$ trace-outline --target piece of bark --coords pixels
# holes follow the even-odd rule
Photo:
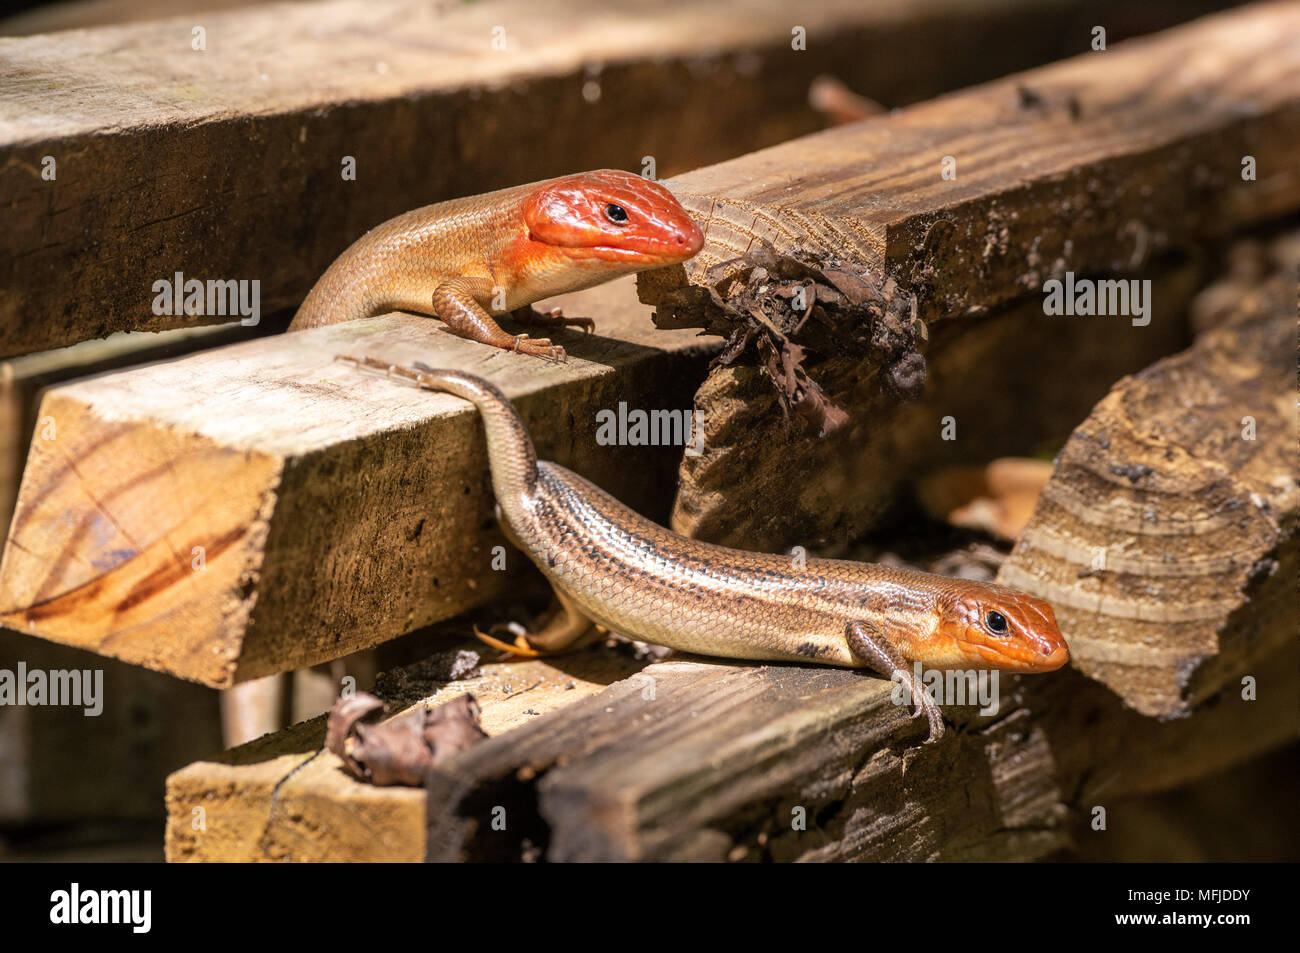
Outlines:
[[[928,379],[917,400],[902,401],[879,384],[875,372],[853,357],[814,358],[803,365],[833,405],[846,409],[850,418],[840,430],[822,439],[800,422],[786,424],[767,373],[744,361],[714,369],[695,397],[698,424],[704,436],[699,454],[683,457],[671,526],[683,534],[739,547],[771,551],[795,545],[815,546],[826,540],[856,538],[890,518],[897,497],[913,479],[938,468],[1035,452],[1045,443],[1058,445],[1118,378],[1186,345],[1188,338],[1182,314],[1202,281],[1199,265],[1171,263],[1152,274],[1153,312],[1149,326],[1133,327],[1127,318],[1047,318],[1036,299],[978,320],[938,322],[925,351]]]
[[[1077,667],[1109,686],[1138,711],[1159,716],[1179,716],[1295,635],[1294,587],[1300,562],[1296,533],[1300,504],[1295,442],[1296,276],[1283,271],[1242,302],[1246,310],[1198,339],[1193,347],[1118,383],[1067,441],[1032,519],[998,579],[1051,601]]]
[[[428,318],[393,314],[221,348],[180,360],[57,387],[47,393],[40,414],[52,420],[55,439],[34,439],[0,573],[0,619],[11,627],[218,687],[347,655],[495,599],[532,566],[507,546],[495,522],[481,420],[468,402],[389,381],[333,359],[340,353],[363,353],[405,363],[417,360],[460,368],[495,381],[515,401],[543,458],[565,463],[644,513],[666,515],[681,446],[603,445],[596,413],[626,404],[633,409],[687,409],[715,342],[654,328],[629,279],[552,300],[573,316],[594,316],[598,332],[564,336],[570,362],[558,365],[459,339]]]

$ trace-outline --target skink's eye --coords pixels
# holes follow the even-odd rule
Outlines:
[[[999,635],[1006,634],[1009,630],[1009,625],[1005,616],[996,611],[990,611],[986,616],[986,624],[990,632]]]
[[[626,210],[621,206],[612,203],[605,206],[605,213],[610,220],[617,224],[622,224],[628,221],[628,216]]]

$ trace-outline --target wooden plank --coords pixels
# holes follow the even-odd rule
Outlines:
[[[538,721],[514,737],[516,764],[533,767],[536,808],[550,832],[545,856],[551,860],[1003,861],[1039,858],[1069,842],[1066,822],[1096,803],[1182,784],[1297,737],[1288,696],[1298,688],[1295,646],[1273,660],[1284,674],[1270,681],[1267,703],[1249,704],[1226,691],[1221,708],[1173,725],[1162,725],[1122,708],[1114,696],[1070,671],[1057,679],[1026,679],[1003,689],[1002,710],[990,719],[949,712],[962,729],[942,751],[918,750],[919,728],[890,701],[887,683],[809,669],[748,670],[686,661],[649,667],[633,682],[657,679],[658,697],[646,702],[641,686],[589,700],[564,726]],[[493,758],[510,759],[500,738],[447,765],[430,790],[431,809],[430,858],[475,857],[484,845],[482,806],[523,786]],[[793,828],[797,810],[809,820],[805,830]],[[476,787],[447,802],[448,791],[462,792],[468,782]],[[448,830],[466,832],[458,844]]]
[[[539,660],[486,667],[480,681],[431,688],[437,703],[467,688],[481,699],[489,739],[433,773],[428,791],[358,785],[323,751],[320,719],[178,772],[168,780],[168,860],[417,860],[422,846],[431,860],[1025,860],[1049,856],[1067,848],[1101,805],[1122,825],[1134,798],[1211,776],[1298,737],[1292,701],[1300,685],[1300,656],[1291,644],[1261,663],[1259,701],[1247,702],[1230,688],[1186,718],[1163,724],[1126,708],[1112,692],[1076,671],[1002,681],[998,713],[980,716],[972,707],[947,706],[945,716],[957,726],[937,748],[916,747],[925,729],[891,702],[889,683],[863,673],[825,668],[704,661],[682,656],[616,675],[605,665],[632,664],[603,647],[566,657],[550,673]],[[207,806],[208,829],[193,830],[194,807]],[[483,689],[496,678],[512,686],[510,697]],[[804,830],[793,828],[796,807],[809,819]]]
[[[379,788],[356,781],[343,771],[340,759],[324,749],[324,716],[175,772],[167,780],[166,858],[170,861],[331,860],[422,861],[427,823],[424,792],[413,788]],[[388,674],[375,689],[395,713],[415,704],[439,705],[469,691],[480,703],[484,731],[498,735],[602,690],[607,684],[627,677],[647,664],[628,651],[603,647],[553,663],[545,660],[481,664],[474,677],[446,682],[441,660],[484,647],[473,640],[450,644],[430,660]]]
[[[356,652],[495,598],[516,582],[523,558],[512,554],[508,572],[492,572],[493,547],[505,544],[495,524],[481,425],[468,403],[399,386],[334,361],[336,354],[361,351],[397,360],[443,363],[491,378],[515,399],[543,456],[565,462],[645,513],[667,513],[680,446],[600,446],[596,413],[626,403],[633,408],[688,408],[713,345],[688,332],[658,333],[627,280],[554,300],[570,314],[596,317],[597,334],[566,336],[571,360],[560,365],[484,347],[451,335],[435,321],[408,315],[391,315],[220,348],[177,361],[77,382],[48,391],[40,415],[53,419],[56,438],[34,440],[0,574],[0,619],[13,628],[218,687]]]
[[[1031,455],[1058,445],[1119,377],[1136,371],[1188,344],[1185,311],[1205,280],[1201,264],[1182,262],[1151,268],[1152,323],[1134,328],[1126,318],[1043,318],[1041,303],[1032,300],[998,310],[979,321],[940,322],[925,351],[929,378],[917,398],[905,402],[879,386],[876,371],[855,358],[812,358],[804,365],[835,403],[851,413],[845,428],[821,438],[795,417],[787,424],[769,377],[746,360],[712,370],[694,399],[704,435],[700,454],[683,459],[671,526],[683,534],[729,545],[770,551],[857,538],[892,517],[901,494],[921,475],[941,467],[985,461],[1003,455]]]
[[[541,17],[531,0],[435,5],[420,0],[335,0],[323,3],[278,4],[83,32],[0,40],[0,199],[8,220],[0,236],[0,356],[50,348],[121,330],[155,330],[215,319],[154,314],[154,283],[178,273],[201,280],[258,280],[262,313],[295,307],[334,257],[367,228],[415,206],[602,165],[639,170],[650,155],[661,177],[813,131],[819,122],[804,98],[814,76],[827,71],[887,105],[910,101],[1084,48],[1092,22],[1108,22],[1117,33],[1155,27],[1217,4],[1161,1],[1137,17],[1119,1],[926,0],[901,13],[888,0],[833,0],[799,12],[810,46],[792,50],[790,13],[764,0],[603,3],[597,17],[586,2],[553,3]],[[356,159],[355,181],[341,178],[344,156]],[[205,29],[206,50],[192,49],[194,28]],[[56,162],[57,179],[42,179],[46,155]]]
[[[268,322],[260,327],[244,327],[237,323],[157,332],[121,332],[102,340],[88,341],[66,348],[0,361],[0,525],[9,525],[41,398],[45,388],[77,378],[170,358],[260,335],[274,326]]]
[[[1155,340],[1161,321],[1182,321],[1180,304],[1159,287],[1176,251],[1206,247],[1220,236],[1300,210],[1300,6],[1265,2],[1191,24],[772,148],[678,177],[673,187],[707,230],[704,250],[684,266],[643,275],[638,288],[643,300],[658,302],[660,326],[735,330],[703,297],[680,294],[720,280],[711,270],[730,260],[752,261],[760,240],[802,263],[826,256],[899,283],[893,300],[915,296],[917,313],[931,323],[931,371],[919,403],[904,406],[880,392],[879,358],[863,351],[868,317],[856,313],[805,320],[772,294],[770,314],[789,316],[789,341],[805,350],[805,371],[849,416],[851,426],[828,441],[809,436],[771,409],[774,389],[752,347],[730,366],[714,369],[698,400],[705,427],[704,453],[685,462],[672,526],[702,539],[766,549],[867,530],[890,505],[916,463],[939,464],[961,451],[1025,453],[1053,433],[1033,420],[1048,404],[1088,396],[1067,410],[1080,415],[1113,379],[1181,346],[1177,335]],[[1130,326],[1130,319],[1046,317],[1041,292],[1044,281],[1070,274],[1152,278],[1156,283],[1152,326]],[[956,317],[1000,319],[1018,307],[1016,329],[977,358],[975,338],[991,332]],[[1258,179],[1243,181],[1242,158],[1256,160]],[[958,439],[945,441],[943,421],[955,418]],[[946,156],[956,160],[956,178],[941,176]],[[984,427],[983,419],[1009,419],[1012,427]],[[1000,448],[981,445],[989,433]]]
[[[329,3],[275,4],[129,26],[0,42],[0,205],[9,211],[0,237],[0,356],[60,346],[120,330],[156,330],[199,320],[153,314],[153,283],[180,272],[193,279],[259,281],[263,314],[296,306],[331,260],[372,225],[419,205],[600,166],[640,170],[650,155],[662,177],[813,131],[819,124],[805,97],[814,76],[827,71],[885,104],[906,103],[1085,48],[1092,23],[1107,22],[1115,35],[1156,28],[1218,3],[1159,0],[1135,14],[1120,0],[925,0],[901,10],[886,0],[833,0],[799,12],[810,42],[806,52],[792,49],[792,16],[767,0],[686,0],[666,7],[619,0],[592,17],[589,4],[504,0],[488,4],[429,4],[422,0],[334,0]],[[56,181],[40,178],[45,155],[57,160]],[[356,157],[356,181],[341,177],[343,156]],[[207,31],[205,52],[190,48],[195,25]],[[504,30],[506,52],[491,47],[497,29]]]
[[[655,301],[669,289],[700,280],[710,267],[747,254],[759,239],[806,258],[829,254],[892,275],[917,296],[925,318],[985,313],[990,307],[1037,290],[1049,277],[1136,268],[1157,253],[1295,212],[1300,202],[1300,37],[1300,7],[1290,3],[1260,3],[1087,54],[848,126],[839,127],[680,176],[674,191],[706,227],[706,246],[690,263],[645,277],[642,296]],[[1242,158],[1254,156],[1258,178],[1244,181]],[[955,173],[945,178],[944,157],[953,157]]]
[[[1193,347],[1119,382],[1072,434],[1013,555],[1002,568],[998,580],[1051,600],[1077,667],[1102,682],[1144,715],[1179,716],[1256,664],[1280,644],[1296,640],[1295,583],[1300,570],[1300,487],[1296,468],[1295,419],[1296,270],[1292,266],[1243,297],[1225,324],[1202,335]]]

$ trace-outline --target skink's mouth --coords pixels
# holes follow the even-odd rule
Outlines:
[[[571,258],[640,264],[653,264],[668,265],[687,260],[696,253],[687,246],[679,248],[668,247],[652,251],[631,249],[600,245],[591,246],[563,246],[562,250]]]
[[[1028,674],[1054,671],[1064,666],[1069,660],[1068,647],[1062,642],[1051,647],[1047,653],[1023,653],[1008,654],[987,646],[977,644],[973,647],[990,668],[1014,671]]]

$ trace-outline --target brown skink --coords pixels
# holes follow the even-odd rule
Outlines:
[[[644,518],[580,476],[555,463],[538,461],[530,438],[511,402],[489,381],[454,370],[398,367],[370,357],[340,358],[464,398],[476,405],[484,422],[493,486],[505,535],[532,560],[552,584],[561,607],[539,631],[503,647],[521,654],[549,654],[584,643],[595,624],[635,639],[695,653],[741,659],[802,661],[875,670],[907,685],[917,706],[928,718],[931,742],[944,733],[938,706],[915,679],[907,664],[916,660],[929,668],[991,669],[1028,673],[1058,670],[1070,657],[1050,604],[1010,588],[872,564],[813,558],[798,568],[790,557],[736,550],[680,536]]]
[[[566,318],[557,310],[543,314],[530,307],[533,302],[558,294],[584,289],[622,275],[681,262],[695,255],[703,245],[703,233],[668,190],[656,182],[619,170],[595,170],[414,209],[373,228],[342,253],[315,284],[289,326],[290,332],[398,310],[436,315],[456,334],[497,347],[564,361],[566,350],[547,339],[506,333],[493,317],[507,313],[520,324],[550,328],[577,325],[591,331],[590,318]]]

